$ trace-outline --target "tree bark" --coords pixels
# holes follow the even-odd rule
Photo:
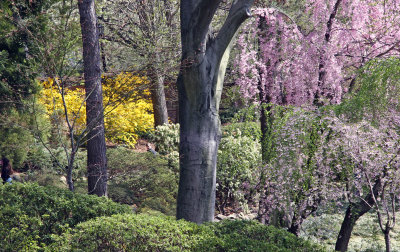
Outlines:
[[[337,12],[342,1],[343,0],[336,0],[336,2],[328,20],[327,24],[327,28],[325,34],[325,40],[323,45],[321,49],[321,54],[320,56],[318,70],[319,70],[318,81],[318,87],[314,96],[313,104],[318,107],[321,107],[323,104],[321,100],[320,100],[324,94],[321,90],[325,85],[326,73],[325,66],[326,68],[326,63],[324,58],[326,53],[326,46],[327,48],[331,39],[333,23],[336,17],[337,13]]]
[[[386,252],[390,252],[391,251],[390,244],[390,229],[386,229],[388,230],[384,233],[385,242],[386,250]]]
[[[293,218],[291,226],[288,228],[288,232],[289,232],[297,236],[299,236],[300,229],[304,219],[302,218],[296,219],[298,218]]]
[[[180,74],[177,81],[179,97],[180,141],[180,176],[177,207],[177,218],[199,223],[214,220],[216,171],[217,152],[220,139],[220,122],[218,113],[222,90],[222,86],[233,38],[242,22],[250,15],[249,8],[253,2],[252,0],[233,1],[227,19],[216,37],[212,38],[210,34],[210,27],[212,19],[222,0],[203,0],[199,1],[190,0],[181,2],[181,24],[182,54]]]
[[[164,85],[164,76],[158,72],[156,68],[155,67],[151,67],[149,74],[150,78],[152,82],[152,86],[150,90],[153,105],[154,121],[154,125],[155,127],[160,125],[167,124],[168,124],[168,112],[166,102],[165,92]]]
[[[80,21],[82,33],[83,49],[84,75],[85,81],[86,103],[87,129],[87,155],[88,177],[88,190],[89,194],[94,194],[100,196],[107,196],[107,172],[106,149],[104,129],[104,116],[101,77],[101,63],[99,43],[99,36],[96,23],[97,23],[94,0],[78,0],[78,4],[80,17]]]
[[[67,172],[67,177],[66,177],[69,190],[73,192],[74,191],[74,187],[73,174],[72,175],[73,169],[73,165],[75,160],[75,156],[76,154],[74,150],[71,153],[71,155],[68,161]]]
[[[348,245],[351,235],[353,229],[355,225],[357,220],[363,215],[372,209],[374,203],[373,196],[370,192],[364,199],[356,203],[351,203],[348,207],[343,221],[341,227],[336,243],[335,250],[338,251],[343,251],[341,252],[347,251]],[[377,179],[373,187],[373,192],[376,198],[382,188],[382,184],[380,179]]]

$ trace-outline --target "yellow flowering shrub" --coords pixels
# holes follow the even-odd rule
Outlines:
[[[136,76],[131,73],[122,73],[114,78],[105,78],[103,87],[104,95],[105,117],[106,136],[109,141],[118,143],[123,142],[133,147],[136,143],[139,132],[145,132],[153,128],[154,124],[153,109],[149,91],[142,88],[147,85],[147,80],[142,77]],[[121,96],[123,101],[121,104]]]
[[[153,128],[154,123],[152,103],[149,97],[150,95],[149,91],[145,89],[146,79],[129,73],[121,73],[115,77],[103,77],[103,97],[105,120],[106,140],[115,143],[125,143],[132,147],[136,144],[138,133],[147,131]],[[66,88],[64,97],[70,122],[75,122],[75,130],[79,132],[85,128],[86,122],[86,107],[84,103],[85,93],[84,88]],[[55,116],[64,117],[64,111],[61,94],[53,79],[49,79],[46,81],[42,82],[43,88],[38,96],[38,100],[40,104],[44,105],[46,112],[49,116]]]
[[[84,89],[77,88],[75,89],[66,89],[64,97],[67,108],[69,119],[71,124],[75,123],[75,130],[79,132],[85,128],[86,122],[86,107],[84,102],[85,94]],[[64,117],[64,110],[61,93],[53,79],[50,78],[46,81],[42,82],[43,87],[38,97],[38,102],[44,106],[48,115],[51,117],[57,116],[58,117]]]

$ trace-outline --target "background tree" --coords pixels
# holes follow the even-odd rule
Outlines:
[[[88,187],[89,194],[95,194],[99,196],[107,196],[107,170],[106,149],[104,127],[103,101],[101,79],[101,63],[99,43],[99,32],[97,26],[97,20],[94,0],[79,0],[78,4],[82,34],[83,50],[83,56],[86,98],[86,105],[87,127],[91,129],[87,136]]]
[[[66,97],[68,90],[79,80],[76,76],[81,69],[82,58],[81,53],[81,35],[78,20],[79,15],[75,1],[54,1],[45,11],[49,21],[46,32],[40,34],[30,31],[29,36],[30,41],[40,47],[37,58],[41,68],[41,75],[49,78],[42,83],[44,87],[38,95],[46,95],[50,96],[47,105],[54,107],[54,112],[49,116],[51,124],[50,138],[48,143],[45,138],[37,136],[39,140],[50,154],[54,162],[59,169],[66,173],[66,178],[69,189],[74,192],[74,185],[73,170],[75,166],[75,159],[79,149],[85,140],[85,130],[81,135],[77,127],[77,122],[81,116],[81,111],[84,107],[82,102],[79,102],[79,109],[73,113],[71,112],[72,108],[67,106]],[[43,115],[39,99],[47,99],[44,97],[38,97],[32,105],[36,118],[35,124],[38,131],[44,130],[38,119]],[[60,161],[53,149],[60,145],[66,157],[67,163]],[[57,93],[60,94],[62,109],[56,109],[58,100]],[[55,90],[55,94],[46,92],[46,90]],[[65,125],[67,128],[67,134],[65,131]]]
[[[391,58],[387,59],[379,59],[368,61],[358,74],[360,80],[358,84],[358,88],[357,93],[353,94],[351,98],[345,101],[336,109],[338,113],[343,115],[351,122],[356,123],[364,120],[373,124],[376,129],[372,128],[371,136],[361,131],[356,136],[352,136],[354,143],[348,142],[347,145],[354,144],[349,147],[348,152],[352,154],[359,169],[358,174],[363,174],[363,186],[370,189],[366,196],[357,201],[356,200],[350,201],[337,239],[335,249],[339,251],[346,251],[348,246],[351,234],[357,220],[372,209],[375,204],[375,198],[380,198],[392,181],[397,181],[398,177],[398,151],[397,144],[399,140],[397,136],[399,111],[398,103],[399,95],[399,68],[400,66],[398,58]],[[375,147],[370,150],[360,149],[359,143],[365,144],[365,141]],[[390,190],[386,196],[390,198]],[[336,149],[330,146],[333,152]],[[377,155],[376,151],[382,151]],[[348,132],[348,129],[341,131]]]
[[[168,123],[168,114],[164,86],[175,78],[179,65],[180,48],[178,27],[179,25],[179,5],[178,1],[172,0],[149,0],[135,1],[113,0],[104,4],[99,19],[106,29],[104,38],[107,42],[105,51],[109,51],[108,55],[109,59],[110,70],[114,71],[118,69],[123,70],[137,71],[148,76],[150,83],[150,89],[153,103],[154,119],[155,126]],[[129,55],[130,60],[121,64],[120,54]],[[118,54],[111,52],[118,47]],[[120,13],[116,17],[114,13]]]
[[[261,104],[299,105],[313,103],[318,106],[325,104],[337,104],[346,92],[353,89],[356,82],[357,70],[369,61],[375,58],[382,58],[398,55],[399,39],[396,28],[399,23],[395,1],[383,1],[378,4],[371,3],[367,0],[350,2],[334,1],[306,1],[297,9],[290,9],[291,2],[280,2],[267,8],[257,10],[258,17],[252,20],[252,24],[248,24],[239,37],[238,43],[240,52],[236,60],[237,70],[239,77],[236,81],[245,97],[257,100]],[[267,119],[261,118],[263,131],[263,157],[267,156],[269,145],[267,140],[268,130]]]

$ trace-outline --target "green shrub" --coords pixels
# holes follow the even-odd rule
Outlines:
[[[242,122],[240,123],[232,123],[228,125],[222,127],[222,137],[231,136],[246,136],[258,141],[260,141],[261,137],[261,131],[260,124],[257,122]]]
[[[294,252],[299,251],[324,251],[324,249],[301,239],[283,230],[277,229],[271,226],[265,226],[255,222],[243,221],[226,221],[218,223],[210,223],[203,225],[199,225],[182,220],[176,221],[173,217],[125,214],[108,217],[102,217],[79,224],[69,232],[58,237],[56,242],[50,247],[52,251],[164,251],[276,251]]]
[[[153,155],[147,155],[148,153],[139,153],[135,152],[130,149],[124,147],[118,146],[120,147],[107,149],[107,154],[108,170],[110,177],[132,171],[142,170],[146,170],[153,158]]]
[[[302,251],[306,252],[315,251],[326,251],[323,247],[317,245],[299,238],[292,234],[282,229],[279,229],[273,226],[266,226],[254,221],[224,221],[222,222],[209,224],[212,228],[219,239],[221,248],[219,251],[255,251],[298,252]]]
[[[110,217],[101,217],[78,225],[71,232],[59,237],[58,241],[50,248],[57,252],[61,247],[61,251],[194,251],[204,247],[204,251],[210,251],[210,248],[216,246],[216,240],[211,229],[205,226],[200,226],[194,223],[187,222],[182,220],[178,221],[171,217],[157,216],[125,214],[126,215],[117,215]]]
[[[29,115],[18,112],[13,110],[1,115],[2,122],[0,126],[0,151],[1,155],[6,157],[12,162],[13,168],[17,169],[21,168],[23,162],[25,161],[29,147],[34,141],[33,137],[29,129],[29,122],[31,119]]]
[[[36,144],[31,146],[27,154],[27,157],[24,163],[24,170],[29,171],[46,169],[51,170],[54,168],[53,165],[53,160],[51,155],[47,149],[41,144]]]
[[[254,200],[255,193],[254,189],[260,177],[261,157],[261,147],[259,142],[247,136],[241,136],[239,129],[235,136],[231,135],[222,138],[221,141],[218,152],[217,169],[217,192],[216,203],[220,211],[225,214],[225,208],[228,207],[232,208],[239,203],[243,204],[240,206],[247,208],[248,202]]]
[[[246,100],[241,93],[238,85],[229,86],[228,84],[228,86],[224,86],[224,91],[222,95],[221,100],[219,112],[221,123],[228,123],[233,121],[236,119],[235,117],[243,108],[248,106]],[[234,82],[234,80],[231,81]]]
[[[178,170],[166,159],[159,155],[155,156],[150,153],[137,153],[127,149],[119,147],[108,151],[108,165],[110,173],[108,192],[109,197],[115,201],[136,206],[139,211],[143,208],[148,208],[159,211],[168,215],[175,215],[176,207],[176,201],[178,186]]]
[[[27,173],[27,180],[31,182],[35,182],[43,186],[49,185],[61,188],[66,188],[66,183],[62,181],[61,177],[66,175],[65,167],[67,166],[68,162],[64,148],[50,149],[51,153],[41,145],[36,145],[31,147],[25,162],[25,166]],[[86,150],[79,150],[76,155],[74,161],[73,178],[74,182],[86,176],[87,160]]]
[[[232,118],[232,122],[255,122],[259,121],[261,108],[260,110],[260,105],[256,104],[251,104],[253,105],[248,104],[248,105],[243,108],[242,108],[236,113],[235,114],[233,120]]]
[[[6,251],[17,251],[29,248],[39,247],[52,242],[52,234],[60,234],[79,223],[100,216],[131,212],[129,207],[115,203],[108,199],[90,195],[75,194],[69,191],[50,187],[43,187],[36,184],[28,183],[23,184],[14,182],[11,186],[7,184],[0,187],[0,248]]]

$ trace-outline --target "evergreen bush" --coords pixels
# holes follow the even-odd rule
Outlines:
[[[7,184],[0,186],[0,250],[9,251],[34,250],[40,247],[44,247],[52,241],[52,235],[64,233],[68,228],[72,228],[79,223],[100,216],[131,212],[129,207],[115,203],[108,199],[91,195],[76,194],[69,191],[50,187],[44,187],[31,183],[25,183],[23,184],[14,182],[12,185]]]
[[[271,226],[267,226],[251,221],[225,221],[218,223],[210,223],[203,225],[199,225],[182,220],[176,221],[173,217],[159,216],[123,214],[109,217],[102,217],[79,224],[68,232],[56,238],[56,242],[49,248],[54,251],[211,251],[241,251],[276,251],[280,252],[313,251],[326,251],[322,247],[303,240],[283,230]]]
[[[110,176],[109,183],[109,197],[115,201],[136,206],[139,211],[143,208],[148,208],[159,211],[168,215],[175,215],[176,205],[176,201],[178,186],[178,170],[171,166],[171,162],[159,155],[154,155],[151,153],[137,153],[125,148],[119,147],[114,149],[110,149],[107,154],[109,171]]]

